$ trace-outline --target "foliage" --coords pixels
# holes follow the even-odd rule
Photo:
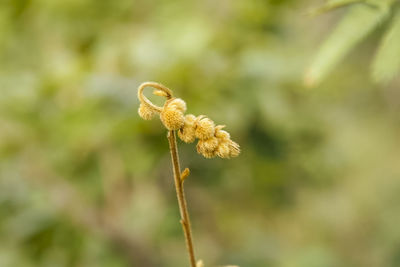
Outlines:
[[[378,1],[374,0],[362,1],[334,0],[336,1],[327,1],[325,6],[317,10],[317,12],[325,11],[342,6],[349,6],[345,15],[321,47],[306,75],[306,84],[312,86],[321,82],[355,46],[363,40],[380,25],[384,22],[389,21],[385,35],[378,48],[377,54],[373,60],[372,69],[372,75],[375,81],[380,83],[389,81],[400,71],[400,56],[399,52],[400,42],[399,23],[397,18],[400,13],[398,9],[397,1],[392,0]]]

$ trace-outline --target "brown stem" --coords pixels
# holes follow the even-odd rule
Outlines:
[[[185,236],[186,244],[189,256],[191,267],[196,267],[196,264],[194,252],[192,237],[190,221],[185,197],[184,192],[183,183],[183,179],[181,179],[181,174],[180,169],[179,158],[176,141],[175,131],[169,131],[167,136],[168,138],[170,149],[172,161],[175,185],[180,212],[181,217],[180,221],[182,225],[184,234]]]

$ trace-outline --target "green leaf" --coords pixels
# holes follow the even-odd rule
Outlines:
[[[378,26],[380,22],[387,18],[389,12],[389,8],[383,8],[371,7],[370,5],[358,4],[349,8],[349,10],[330,35],[325,41],[318,52],[315,59],[306,74],[305,81],[306,85],[311,87],[320,83],[346,55],[349,51],[361,41],[373,30]]]
[[[321,6],[313,9],[308,13],[311,15],[318,15],[327,12],[354,4],[362,3],[366,5],[370,5],[372,7],[384,8],[388,8],[395,0],[328,0]]]
[[[372,75],[375,81],[380,83],[389,81],[399,72],[400,68],[400,11],[398,11],[394,18],[392,23],[390,27],[385,34],[373,62],[372,67]]]
[[[314,9],[309,12],[312,15],[317,15],[339,8],[347,6],[353,4],[363,2],[365,2],[365,0],[328,0],[330,1],[326,1],[326,3],[321,6]]]

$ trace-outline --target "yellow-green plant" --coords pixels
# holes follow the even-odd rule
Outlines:
[[[239,155],[240,151],[239,145],[230,139],[229,133],[223,130],[224,125],[217,125],[210,119],[203,115],[197,116],[190,114],[185,115],[186,107],[186,103],[181,99],[173,97],[172,91],[168,88],[161,84],[153,82],[145,82],[140,85],[138,89],[138,97],[140,101],[140,106],[138,112],[141,117],[146,120],[150,120],[159,114],[161,121],[168,131],[167,138],[168,138],[173,168],[175,186],[181,217],[180,221],[182,225],[191,267],[196,267],[196,262],[194,250],[190,220],[185,197],[183,183],[190,173],[187,167],[182,173],[181,171],[177,146],[176,137],[176,131],[180,139],[187,143],[191,143],[198,139],[197,148],[198,153],[202,154],[206,158],[218,157],[225,158],[235,157]],[[167,99],[163,107],[158,106],[149,101],[143,93],[145,87],[152,87],[156,89],[153,93],[158,96],[164,97]],[[201,260],[197,262],[197,266],[204,266]]]

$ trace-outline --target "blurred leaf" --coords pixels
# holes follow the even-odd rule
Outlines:
[[[338,8],[347,6],[353,4],[363,2],[365,2],[365,0],[329,0],[331,1],[326,1],[326,3],[321,6],[311,10],[310,13],[312,15],[318,15]]]
[[[386,18],[389,12],[387,8],[373,8],[367,5],[357,5],[351,8],[321,47],[315,59],[312,63],[310,68],[306,74],[305,81],[306,85],[311,87],[316,85],[323,80],[344,57],[350,50],[362,40]]]
[[[353,4],[362,3],[366,5],[368,5],[372,7],[383,8],[388,8],[390,4],[394,2],[396,0],[327,0],[326,3],[321,6],[311,10],[309,15],[318,15],[322,13],[328,12],[333,10],[336,9],[348,6]]]
[[[362,2],[367,2],[364,0],[329,0],[325,5],[325,6],[329,6],[333,7],[336,6],[336,7],[348,5],[353,3]]]
[[[390,27],[387,31],[380,45],[372,66],[372,76],[376,82],[386,82],[393,78],[400,69],[400,11],[398,11]]]

